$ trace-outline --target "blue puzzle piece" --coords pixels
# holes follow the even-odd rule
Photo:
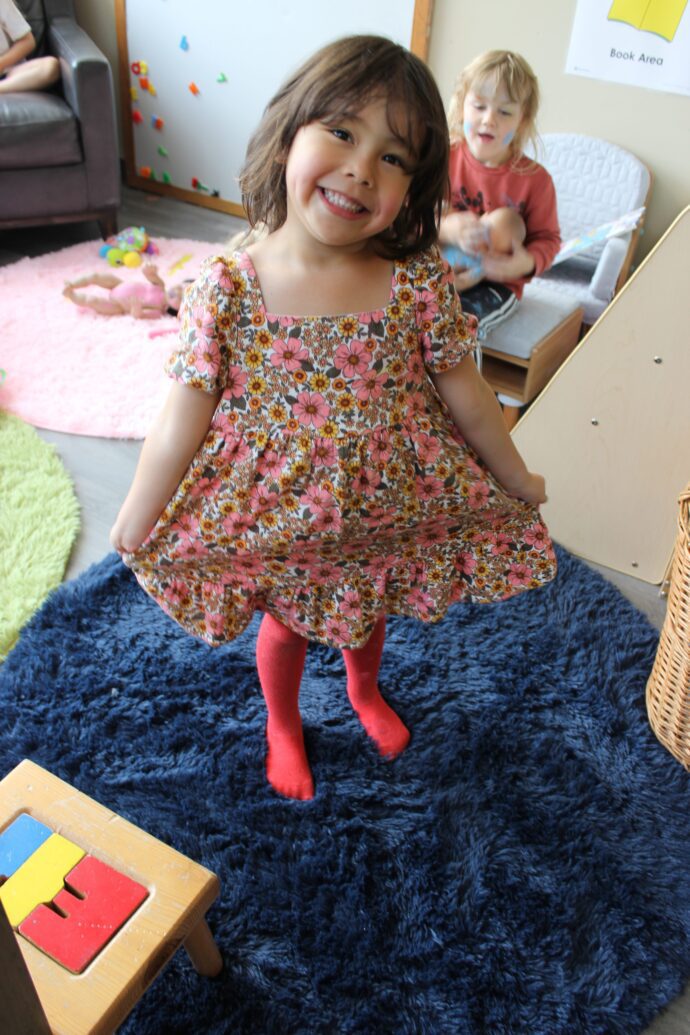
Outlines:
[[[26,861],[54,832],[27,813],[22,813],[6,828],[0,834],[0,878],[10,878]]]

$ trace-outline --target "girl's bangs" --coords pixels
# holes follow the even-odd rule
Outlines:
[[[417,93],[412,89],[405,75],[394,73],[393,78],[380,73],[373,76],[347,76],[344,81],[316,84],[308,97],[304,97],[298,119],[301,126],[315,120],[336,121],[351,114],[379,97],[386,100],[388,123],[392,133],[418,158],[426,132],[426,122]]]
[[[505,66],[503,67],[497,66],[489,70],[486,70],[471,83],[469,89],[483,97],[495,97],[502,86],[506,89],[509,99],[512,103],[521,104],[525,94],[525,84],[517,81],[522,77],[515,74],[515,70]]]

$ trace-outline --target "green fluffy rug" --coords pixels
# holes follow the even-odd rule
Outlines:
[[[0,660],[4,660],[15,643],[21,628],[41,605],[51,590],[61,583],[72,546],[79,528],[79,507],[70,479],[53,447],[43,441],[32,427],[10,414],[0,411]]]

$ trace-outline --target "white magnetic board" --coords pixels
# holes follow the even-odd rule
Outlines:
[[[268,101],[287,75],[323,44],[342,36],[357,33],[385,35],[425,58],[433,0],[350,0],[345,4],[327,4],[318,0],[148,0],[117,0],[116,8],[127,175],[129,184],[238,214],[243,213],[237,180],[248,142]]]

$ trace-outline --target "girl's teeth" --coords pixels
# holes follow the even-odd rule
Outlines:
[[[363,211],[362,206],[355,204],[339,194],[324,188],[324,194],[326,198],[330,203],[354,213],[357,212]]]

